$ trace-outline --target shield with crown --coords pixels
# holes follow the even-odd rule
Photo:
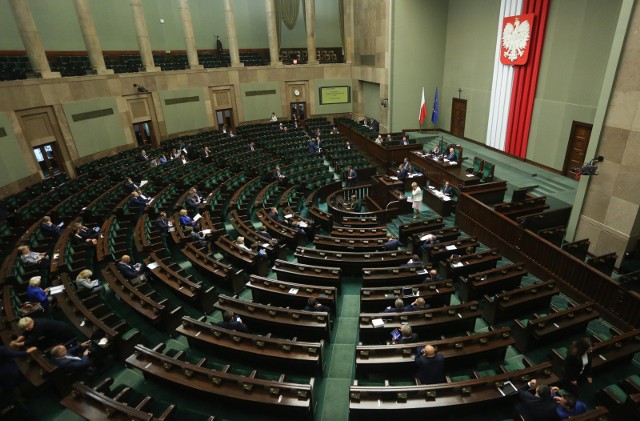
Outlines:
[[[520,15],[507,17],[503,19],[501,38],[501,52],[500,57],[501,63],[508,65],[522,65],[527,62],[533,25],[534,13]]]

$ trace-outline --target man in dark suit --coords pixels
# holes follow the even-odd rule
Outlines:
[[[453,189],[449,182],[450,181],[445,181],[444,185],[442,186],[441,191],[442,193],[448,196],[451,196],[453,193]]]
[[[268,233],[267,228],[263,225],[262,224],[259,228],[259,229],[257,232],[258,234],[266,239],[271,240],[272,238],[272,236]]]
[[[353,167],[348,165],[347,170],[347,179],[346,186],[349,187],[354,187],[357,183],[357,173]]]
[[[61,223],[57,225],[53,224],[50,216],[44,216],[40,225],[40,230],[45,233],[51,236],[55,236],[56,237],[61,235],[61,227],[65,224]]]
[[[95,370],[90,365],[90,358],[89,360],[90,351],[89,346],[90,342],[88,341],[68,349],[62,344],[53,347],[51,351],[51,363],[63,371],[71,371],[79,369],[87,369],[87,374],[92,374]]]
[[[397,344],[401,344],[414,343],[418,341],[418,335],[412,332],[411,325],[405,324],[400,328],[401,336],[398,340],[392,340],[392,343]]]
[[[389,234],[387,236],[387,242],[382,246],[382,250],[385,251],[391,251],[398,250],[401,245],[402,247],[402,244],[398,239],[393,237],[393,235]]]
[[[201,159],[204,160],[208,160],[211,156],[209,149],[206,145],[200,152],[199,154]]]
[[[268,215],[270,218],[276,221],[281,223],[285,223],[285,220],[279,216],[278,211],[279,210],[275,207],[272,207],[269,212]]]
[[[520,401],[516,408],[516,412],[526,421],[536,421],[557,420],[559,419],[556,413],[556,403],[551,397],[550,390],[548,386],[544,384],[538,384],[535,378],[533,379],[524,386],[518,390],[518,394]]]
[[[416,300],[404,308],[404,311],[413,311],[426,310],[430,308],[430,305],[426,303],[424,298],[420,297],[419,296]]]
[[[397,298],[394,302],[394,306],[389,306],[385,308],[383,312],[386,313],[391,313],[400,312],[404,311],[404,303],[402,299],[401,298]]]
[[[424,281],[425,282],[434,282],[440,280],[438,273],[436,269],[431,269],[427,275]]]
[[[250,142],[250,143],[247,148],[247,151],[251,152],[255,152],[256,151],[255,144],[254,142]]]
[[[444,357],[436,351],[434,347],[430,345],[426,345],[424,348],[420,349],[416,356],[415,360],[418,367],[418,371],[416,376],[421,382],[421,384],[433,384],[446,382],[444,371]]]
[[[457,159],[454,147],[450,147],[449,150],[448,154],[446,155],[446,159],[450,161],[457,161]]]
[[[149,161],[150,159],[148,155],[147,155],[145,150],[141,150],[141,152],[139,156],[138,157],[138,161],[142,162]]]
[[[128,177],[125,182],[124,185],[128,190],[132,191],[132,192],[137,190],[140,189],[140,186],[133,181],[131,177]]]
[[[202,198],[193,187],[189,192],[185,201],[188,209],[192,211],[198,212],[204,207]]]
[[[233,312],[229,311],[225,311],[223,315],[223,321],[218,323],[217,325],[222,328],[241,332],[246,333],[248,332],[248,328],[246,324],[243,323],[240,317],[235,316]]]
[[[315,139],[310,139],[308,143],[308,152],[311,153],[317,153],[318,151],[318,147],[317,143]]]
[[[410,260],[406,263],[402,264],[402,266],[410,266],[421,265],[424,263],[420,258],[418,255],[412,255]]]
[[[167,218],[167,216],[166,212],[162,211],[159,215],[155,222],[155,225],[160,233],[161,236],[165,238],[169,236],[169,228],[173,226],[173,225],[172,221]]]
[[[18,327],[23,334],[10,343],[13,346],[27,346],[25,347],[37,346],[42,349],[44,349],[56,343],[65,343],[74,339],[76,334],[71,325],[66,323],[50,319],[23,317],[18,321]]]
[[[131,265],[131,258],[127,255],[122,255],[121,260],[116,263],[116,267],[119,271],[125,278],[130,280],[138,277],[144,274],[147,269],[145,263],[138,263],[134,265]]]
[[[150,202],[146,200],[141,197],[140,197],[139,193],[135,192],[131,192],[131,197],[129,201],[129,208],[132,210],[137,210],[139,214],[141,214],[149,203]]]
[[[308,300],[307,304],[304,309],[305,311],[324,312],[330,313],[330,308],[318,302],[317,302],[316,298],[312,297],[311,296]]]

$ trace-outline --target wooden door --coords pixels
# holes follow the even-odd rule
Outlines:
[[[292,102],[290,103],[291,111],[291,119],[293,120],[304,121],[306,116],[306,103],[304,102]]]
[[[592,129],[592,124],[573,121],[573,122],[563,169],[563,174],[568,176],[575,177],[576,173],[573,169],[582,167],[586,160],[586,154]]]
[[[455,136],[462,138],[464,138],[467,104],[467,99],[453,98],[452,103],[450,133]]]
[[[216,121],[219,129],[225,127],[229,130],[235,130],[235,126],[233,116],[233,110],[231,109],[216,110]]]

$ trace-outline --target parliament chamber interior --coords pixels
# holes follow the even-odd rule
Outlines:
[[[436,420],[640,420],[640,190],[636,184],[640,153],[639,9],[633,0],[115,0],[7,0],[0,4],[0,297],[0,419],[5,420],[354,420],[416,415]]]

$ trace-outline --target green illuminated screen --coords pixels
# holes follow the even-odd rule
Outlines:
[[[320,87],[319,89],[320,105],[333,104],[342,104],[351,102],[350,97],[350,86],[335,86],[333,87]]]

